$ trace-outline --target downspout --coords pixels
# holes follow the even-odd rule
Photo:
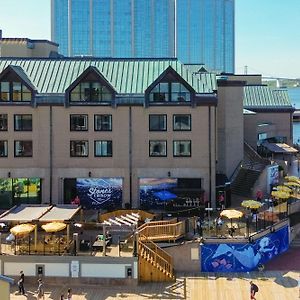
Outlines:
[[[49,178],[49,185],[50,189],[49,196],[50,199],[49,200],[50,205],[52,205],[52,196],[53,178],[53,116],[52,105],[50,105],[49,116],[49,125],[50,130],[49,135],[49,145],[50,151],[49,156],[50,154],[50,158],[49,165],[50,163]]]
[[[212,149],[211,144],[211,106],[208,107],[209,111],[208,125],[209,131],[209,135],[208,133],[209,140],[208,145],[209,143],[209,199],[210,207],[214,207],[216,205],[212,205],[211,200],[212,191],[211,174],[212,173],[211,170],[212,165],[211,158],[212,153],[211,152]]]
[[[130,208],[132,208],[132,108],[133,107],[129,106],[129,154],[128,152],[129,156],[129,198]]]

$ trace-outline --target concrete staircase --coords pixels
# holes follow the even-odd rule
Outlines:
[[[248,144],[244,141],[244,156],[243,161],[239,170],[231,185],[232,189],[232,193],[238,195],[246,197],[252,197],[252,189],[255,183],[266,166],[270,164],[269,160],[263,158]]]
[[[238,173],[238,174],[235,179],[231,186],[232,190],[232,193],[238,195],[246,197],[251,197],[252,193],[252,189],[255,183],[259,177],[261,173],[260,171],[253,170],[242,168],[241,168]]]

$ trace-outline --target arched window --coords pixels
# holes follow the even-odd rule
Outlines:
[[[182,103],[191,101],[191,97],[190,92],[182,83],[176,82],[160,82],[150,91],[149,95],[149,99],[150,103],[155,103],[176,102],[180,102]]]

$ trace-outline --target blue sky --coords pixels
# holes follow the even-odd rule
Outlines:
[[[266,76],[296,77],[300,79],[300,0],[236,0],[236,48],[235,52],[236,56],[236,73],[243,73],[245,64],[248,66],[248,73],[261,73]],[[1,0],[0,19],[0,29],[3,29],[3,37],[24,37],[44,39],[50,39],[51,35],[50,24],[50,0]]]

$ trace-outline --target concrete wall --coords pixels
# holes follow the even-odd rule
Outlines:
[[[292,145],[292,114],[289,112],[268,112],[270,113],[262,112],[258,112],[254,115],[244,115],[244,133],[245,139],[255,150],[257,146],[258,133],[267,133],[267,138],[278,136],[283,136],[287,137],[287,144]],[[257,126],[264,123],[268,123],[270,125],[262,126]]]
[[[144,177],[167,178],[170,171],[171,177],[201,178],[202,187],[214,204],[215,198],[215,130],[215,107],[199,106],[193,108],[189,106],[161,107],[150,107],[146,109],[140,105],[132,108],[132,150],[132,198],[134,207],[139,207],[139,178]],[[63,203],[63,178],[88,178],[90,173],[92,178],[109,177],[123,177],[123,205],[130,200],[130,131],[129,126],[130,110],[129,106],[120,106],[116,108],[109,106],[73,106],[66,108],[62,106],[53,106],[52,111],[53,176],[52,197],[53,203]],[[8,140],[8,158],[1,158],[0,178],[7,178],[9,171],[12,178],[31,177],[42,178],[42,200],[44,204],[50,201],[50,106],[30,107],[32,106],[1,106],[1,113],[8,114],[8,131],[1,132],[1,140]],[[14,140],[33,140],[33,158],[14,157]],[[94,140],[113,140],[113,157],[94,157]],[[14,114],[32,114],[33,130],[29,132],[19,131],[14,131]],[[89,157],[70,157],[70,140],[87,140],[89,144]],[[104,132],[94,131],[94,114],[112,114],[112,131]],[[157,132],[149,131],[149,114],[167,114],[167,131]],[[192,131],[173,131],[173,114],[191,114]],[[173,157],[173,140],[192,140],[191,157]],[[167,140],[167,157],[149,157],[149,140]],[[88,131],[70,131],[70,114],[84,114],[88,116]]]
[[[110,283],[137,284],[138,275],[137,262],[137,258],[128,258],[94,257],[82,257],[78,256],[74,257],[46,256],[2,256],[0,260],[2,273],[4,275],[18,278],[20,271],[22,270],[26,277],[26,281],[35,281],[38,276],[37,271],[37,266],[43,266],[44,270],[44,277],[47,282],[60,282],[61,280],[69,282],[94,283]],[[128,268],[132,268],[132,274],[131,278],[128,278],[127,273]],[[78,275],[74,270],[74,264],[78,266]]]
[[[0,290],[1,300],[9,300],[10,298],[10,285],[9,283],[2,280],[0,280]]]
[[[26,39],[8,39],[10,40],[2,39],[4,40],[0,41],[1,45],[1,57],[49,57],[51,51],[56,52],[58,52],[58,46],[54,45],[54,44],[42,41],[29,41]],[[34,47],[32,48],[27,46],[29,42]]]
[[[241,82],[219,81],[218,98],[219,99],[217,113],[217,139],[218,151],[217,160],[218,162],[216,168],[218,173],[225,173],[229,179],[239,162],[243,159],[243,145],[244,139],[243,116],[243,83]]]
[[[174,265],[174,268],[176,272],[199,272],[201,267],[201,257],[199,251],[199,242],[195,241],[196,242],[192,242],[186,243],[182,245],[165,248],[163,249],[172,256]]]

